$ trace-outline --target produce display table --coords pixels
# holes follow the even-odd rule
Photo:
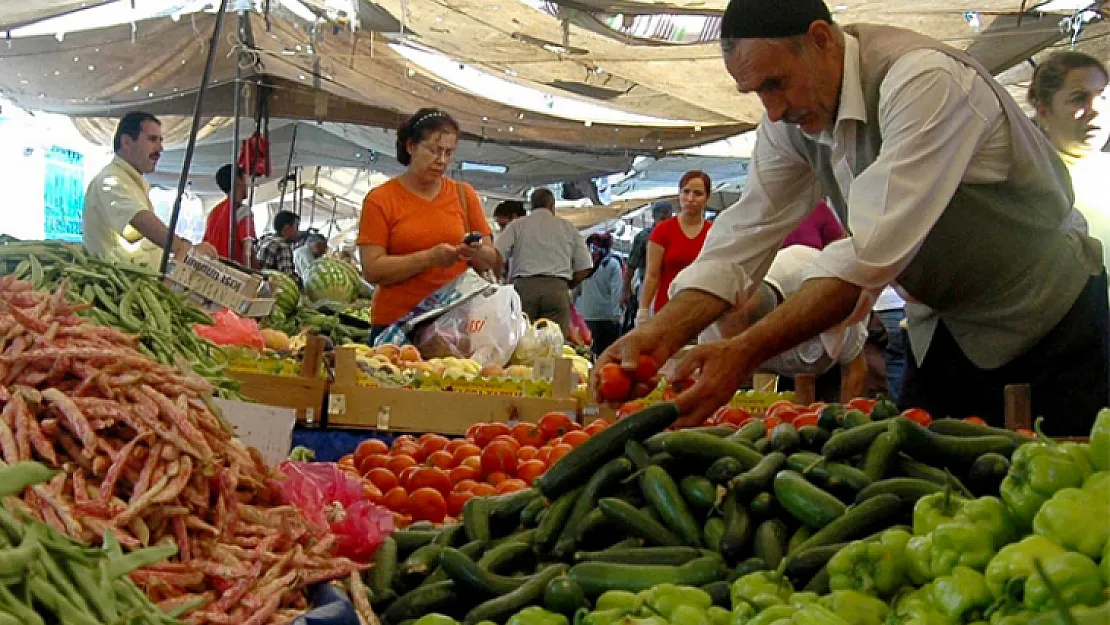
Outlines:
[[[319,421],[325,413],[325,403],[328,393],[328,379],[320,375],[323,359],[324,339],[314,335],[307,343],[299,375],[276,375],[244,371],[228,370],[231,375],[242,383],[241,393],[246,397],[262,404],[296,409],[298,423],[309,424]]]
[[[341,349],[336,351],[336,374],[329,393],[327,426],[335,428],[351,428],[406,432],[432,432],[451,435],[461,435],[473,424],[483,422],[506,422],[511,421],[538,422],[547,412],[560,412],[575,415],[579,412],[579,402],[568,395],[548,398],[424,390],[372,386],[359,380],[359,370],[353,351]]]

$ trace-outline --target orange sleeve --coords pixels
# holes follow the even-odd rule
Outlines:
[[[489,236],[493,234],[488,221],[484,213],[482,201],[472,186],[461,182],[455,183],[463,185],[467,198],[471,230],[478,232],[485,236]]]
[[[388,248],[390,231],[389,221],[386,217],[385,207],[377,201],[372,190],[364,199],[359,224],[358,236],[355,242],[359,245],[374,245]]]

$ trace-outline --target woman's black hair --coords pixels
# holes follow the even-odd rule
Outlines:
[[[411,163],[412,158],[408,151],[408,141],[419,143],[432,134],[445,131],[450,131],[457,135],[460,133],[460,127],[451,115],[441,110],[433,108],[423,108],[418,111],[399,127],[396,140],[396,158],[400,164],[407,166]]]
[[[1036,67],[1028,90],[1027,97],[1030,104],[1035,107],[1040,104],[1050,108],[1052,98],[1063,86],[1069,72],[1073,70],[1092,67],[1100,70],[1104,76],[1110,79],[1106,66],[1096,58],[1080,52],[1067,51],[1054,54],[1043,61]]]

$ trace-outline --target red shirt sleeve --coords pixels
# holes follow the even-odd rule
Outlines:
[[[653,229],[649,238],[649,242],[655,243],[665,248],[669,243],[671,239],[671,230],[674,223],[674,218],[670,218],[660,223]]]

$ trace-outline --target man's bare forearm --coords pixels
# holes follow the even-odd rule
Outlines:
[[[857,358],[852,361],[841,366],[841,395],[840,399],[842,403],[846,403],[852,399],[863,396],[866,390],[868,372],[868,368],[865,355],[861,352]]]
[[[800,290],[743,334],[743,344],[751,353],[753,362],[762,362],[815,336],[839,324],[852,313],[861,292],[860,287],[836,278],[821,278],[805,281]]]
[[[675,350],[695,339],[703,330],[730,308],[729,303],[708,292],[694,289],[685,289],[669,300],[651,320],[651,325],[667,329],[668,337],[667,343]]]

